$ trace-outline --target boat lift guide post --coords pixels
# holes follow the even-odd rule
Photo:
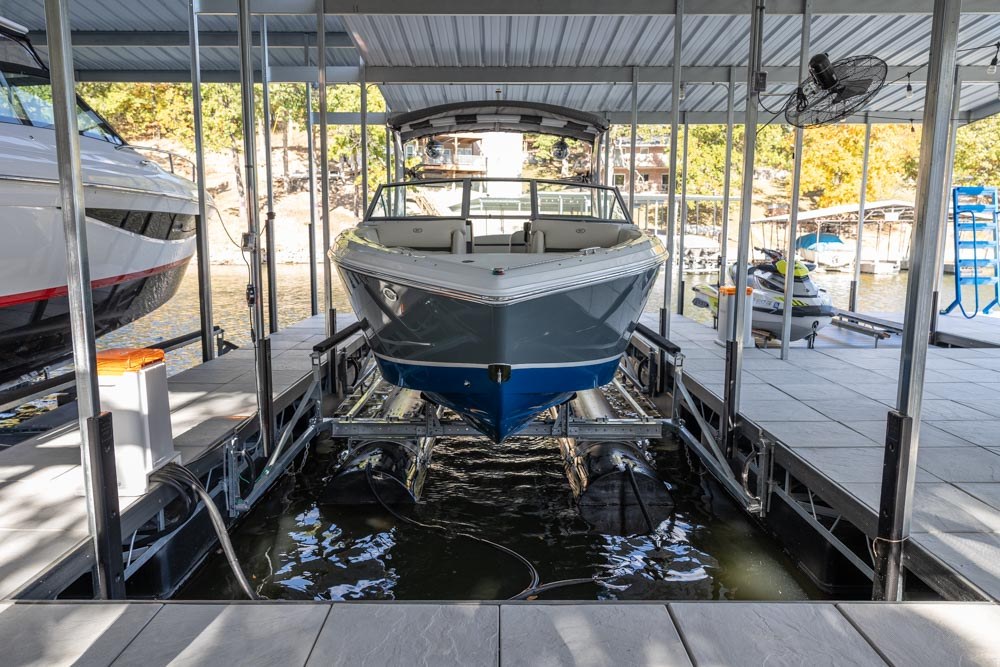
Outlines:
[[[360,92],[360,130],[361,138],[360,142],[361,156],[361,207],[362,215],[367,211],[368,203],[368,120],[367,87],[365,63],[364,58],[359,58]]]
[[[262,117],[264,148],[267,212],[265,224],[266,264],[266,276],[268,288],[268,322],[269,334],[278,331],[278,298],[277,294],[275,224],[273,178],[271,137],[272,121],[269,88],[270,83],[267,16],[262,14],[260,32],[262,100]]]
[[[629,173],[629,196],[628,203],[630,216],[634,222],[636,213],[635,198],[636,162],[637,138],[638,112],[638,90],[637,69],[633,67],[631,71],[632,75],[631,92],[630,140]]]
[[[728,280],[727,272],[728,254],[728,245],[730,214],[730,195],[732,167],[733,130],[734,126],[735,84],[736,79],[735,68],[730,68],[727,93],[726,130],[725,140],[726,144],[725,149],[723,185],[723,204],[722,225],[720,246],[719,286],[727,285]]]
[[[677,273],[678,283],[677,314],[683,315],[684,311],[685,283],[684,263],[685,257],[685,236],[688,216],[687,191],[689,128],[687,121],[687,113],[683,112],[684,116],[683,125],[684,135],[682,153],[682,181],[679,228]]]
[[[313,114],[312,82],[304,82],[306,107],[305,122],[307,133],[307,165],[309,205],[310,211],[308,228],[309,248],[308,254],[310,267],[309,271],[310,285],[310,314],[314,316],[318,313],[318,280],[316,264],[316,206],[315,183],[315,164],[313,126],[312,114]],[[307,38],[304,47],[304,66],[308,68],[311,62],[308,42]]]
[[[765,0],[755,0],[751,20],[745,119],[744,162],[742,177],[742,188],[739,235],[736,265],[735,315],[733,319],[733,327],[727,333],[724,391],[725,409],[724,422],[721,426],[725,452],[728,457],[734,450],[735,428],[739,414],[743,348],[743,332],[750,323],[746,321],[746,305],[748,296],[745,287],[747,283],[750,240],[754,166],[758,114],[757,99],[760,86],[761,65],[765,6]]]
[[[866,213],[866,196],[868,177],[871,131],[871,120],[866,112],[865,117],[865,134],[863,147],[862,168],[859,198],[859,213],[853,278],[850,285],[849,310],[853,312],[858,312],[858,294],[861,271],[862,247],[865,217]],[[817,242],[820,238],[819,230],[817,231]],[[875,262],[878,262],[878,255],[876,251]]]
[[[804,129],[796,126],[794,136],[794,160],[789,224],[787,228],[785,257],[786,263],[784,282],[784,301],[782,309],[782,321],[780,359],[787,360],[789,355],[794,287],[797,225],[798,221],[803,157]],[[812,0],[804,0],[803,7],[800,49],[799,80],[804,81],[808,75],[808,67],[812,10]]]
[[[671,98],[670,127],[670,156],[666,242],[668,254],[664,274],[663,304],[660,313],[660,335],[668,339],[670,334],[670,326],[673,264],[675,251],[674,238],[676,215],[677,140],[679,129],[681,76],[683,15],[684,11],[684,0],[676,0],[674,20]]]
[[[922,132],[910,271],[907,289],[896,410],[889,412],[887,427],[877,536],[872,544],[875,557],[873,598],[877,600],[901,600],[903,592],[903,554],[910,530],[918,448],[918,439],[932,307],[930,302],[937,271],[935,263],[945,193],[944,188],[952,165],[937,156],[948,155],[952,102],[956,94],[954,77],[950,76],[956,65],[956,50],[961,0],[935,0],[932,27]]]
[[[954,169],[954,162],[957,138],[958,122],[961,106],[961,82],[960,69],[956,66],[954,74],[955,93],[953,97],[947,154],[947,163],[949,167],[946,173],[946,185],[945,192],[950,193],[953,185]],[[944,254],[946,245],[948,225],[942,223],[937,240],[937,252],[935,263],[937,270],[934,291],[932,295],[932,306],[930,336],[932,340],[936,340],[938,329],[938,319],[940,315],[940,292],[944,277]],[[941,220],[946,221],[950,212],[952,198],[948,195],[942,203]]]
[[[123,562],[121,555],[121,528],[111,413],[101,412],[96,363],[96,347],[83,187],[71,40],[68,11],[65,0],[45,0],[44,4],[49,53],[56,147],[65,244],[68,298],[77,392],[78,416],[81,440],[81,465],[86,499],[89,535],[95,546],[92,575],[94,595],[100,599],[125,599]]]
[[[317,77],[319,94],[320,174],[322,236],[324,313],[326,320],[326,332],[328,336],[332,335],[337,326],[332,303],[332,268],[330,259],[327,251],[331,245],[330,214],[330,190],[328,140],[328,97],[326,63],[327,59],[325,43],[325,5],[319,1],[316,12],[317,22]]]
[[[202,353],[202,361],[209,361],[215,357],[214,330],[211,279],[210,246],[208,232],[208,214],[204,151],[204,138],[202,109],[199,29],[195,0],[189,0],[189,38],[193,115],[193,129],[195,148],[195,179],[198,192],[198,215],[196,223],[196,237],[198,261],[198,282]]]
[[[240,54],[240,81],[242,112],[248,231],[244,236],[243,251],[249,253],[251,270],[247,293],[248,306],[251,311],[253,344],[255,348],[255,365],[258,415],[260,423],[261,443],[266,454],[273,449],[274,425],[272,382],[270,367],[270,340],[265,328],[261,265],[259,209],[257,203],[257,178],[255,136],[256,129],[254,109],[254,74],[252,64],[252,37],[250,0],[238,0],[238,39]]]

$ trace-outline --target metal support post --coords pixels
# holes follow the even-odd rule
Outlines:
[[[859,200],[859,217],[857,229],[857,236],[853,278],[850,286],[849,305],[849,311],[858,312],[858,292],[860,281],[864,221],[866,213],[866,196],[868,175],[871,129],[871,121],[866,112],[865,135],[863,149],[862,169]],[[819,231],[817,231],[817,243],[819,240]]]
[[[730,198],[734,118],[735,102],[735,68],[730,68],[730,78],[727,94],[727,123],[726,130],[725,171],[723,179],[723,208],[722,227],[720,243],[720,254],[719,285],[725,285],[728,281],[727,275],[729,226],[731,205]]]
[[[910,533],[923,389],[931,311],[930,299],[937,269],[933,264],[936,258],[938,233],[943,222],[941,215],[949,165],[941,157],[947,155],[953,98],[956,94],[953,72],[956,65],[956,46],[962,0],[935,0],[927,78],[910,268],[907,286],[896,411],[889,414],[877,536],[874,546],[876,560],[873,599],[899,601],[903,595],[902,564],[904,545]]]
[[[683,316],[685,289],[686,284],[684,271],[685,249],[685,236],[688,216],[687,195],[688,150],[689,140],[689,128],[685,111],[683,124],[684,134],[682,153],[682,176],[681,195],[678,248],[678,288],[677,313]]]
[[[208,213],[204,156],[203,124],[202,109],[199,34],[198,19],[194,0],[189,1],[189,30],[193,112],[193,125],[195,148],[195,178],[198,194],[198,215],[196,223],[196,239],[198,259],[198,284],[202,355],[203,361],[209,361],[215,357],[213,310],[212,299],[209,241],[207,229],[208,223]]]
[[[364,58],[361,57],[359,66],[360,80],[360,120],[362,176],[361,180],[362,204],[362,216],[367,211],[368,201],[368,152],[367,87]]]
[[[384,182],[390,182],[391,180],[390,174],[392,173],[393,164],[392,153],[392,141],[391,132],[387,125],[385,129],[385,165],[386,173]]]
[[[405,158],[403,146],[399,134],[393,133],[394,155],[394,180],[401,183],[404,179]]]
[[[324,304],[323,311],[326,315],[326,333],[331,336],[335,327],[335,319],[331,317],[332,306],[332,267],[328,252],[331,243],[330,216],[330,191],[327,120],[328,107],[327,100],[326,54],[325,39],[326,30],[325,23],[325,4],[317,1],[317,55],[320,126],[320,164],[322,240],[323,268],[323,284]]]
[[[961,80],[959,68],[956,67],[954,75],[955,92],[951,112],[951,121],[947,154],[946,185],[945,190],[946,196],[942,204],[941,217],[942,223],[938,237],[935,263],[936,271],[935,287],[932,297],[932,306],[930,336],[933,342],[938,328],[938,318],[940,314],[940,290],[944,275],[944,255],[947,237],[948,225],[944,223],[948,220],[951,204],[951,191],[953,184],[954,161],[957,138],[958,121],[961,105]]]
[[[592,147],[592,157],[591,182],[598,184],[601,183],[601,153],[603,137],[603,134],[597,137]]]
[[[750,245],[751,211],[753,192],[754,164],[758,113],[757,101],[758,87],[758,75],[761,69],[761,60],[765,7],[765,0],[755,0],[751,20],[746,107],[744,160],[738,248],[737,255],[734,326],[727,334],[724,395],[725,415],[722,430],[725,450],[728,456],[733,451],[733,432],[739,412],[743,350],[743,332],[750,323],[746,322],[746,291]]]
[[[792,309],[794,290],[795,242],[797,232],[803,153],[804,130],[798,126],[795,130],[794,145],[794,162],[789,223],[787,230],[785,258],[786,262],[782,316],[782,327],[780,359],[788,360],[790,341]],[[804,0],[803,7],[801,40],[800,47],[799,81],[807,80],[808,72],[812,0]]]
[[[605,184],[609,186],[614,186],[613,171],[613,166],[611,163],[611,151],[612,135],[610,123],[608,129],[605,133],[604,155],[605,171]]]
[[[305,84],[307,143],[308,189],[310,212],[308,231],[309,246],[310,306],[310,313],[313,317],[318,314],[318,280],[316,262],[316,207],[315,184],[315,161],[312,116],[313,110],[312,89],[313,83],[307,82]],[[305,66],[310,66],[309,48],[307,43],[305,47]]]
[[[638,88],[637,69],[633,66],[632,71],[631,104],[631,120],[630,143],[629,174],[629,197],[628,201],[630,214],[635,221],[635,183],[637,175],[636,170],[637,133],[638,115]]]
[[[95,547],[93,583],[95,597],[102,599],[121,599],[125,597],[114,452],[111,440],[110,417],[100,420],[100,403],[96,365],[96,350],[84,199],[80,158],[79,134],[68,10],[63,0],[45,0],[44,4],[49,53],[56,148],[65,248],[67,291],[76,382],[81,443],[81,457],[89,532]],[[111,478],[105,478],[104,472],[109,470]]]
[[[669,339],[674,255],[674,236],[676,220],[677,139],[679,131],[680,103],[682,39],[682,27],[684,11],[684,0],[676,0],[674,19],[671,100],[670,158],[666,242],[668,254],[664,276],[663,301],[660,316],[660,334]]]
[[[267,31],[267,15],[261,17],[261,75],[262,87],[263,127],[267,212],[265,226],[266,254],[266,273],[268,288],[268,319],[269,333],[278,331],[278,303],[276,277],[276,250],[274,225],[275,223],[271,139],[271,127],[272,123],[269,92],[269,56]]]
[[[273,441],[272,395],[270,389],[271,380],[269,370],[269,342],[265,330],[262,288],[259,211],[257,204],[257,175],[255,137],[254,88],[252,58],[252,37],[250,0],[238,0],[238,37],[240,56],[240,80],[242,113],[248,229],[244,245],[249,252],[251,269],[250,282],[247,287],[247,298],[251,313],[251,338],[256,350],[255,363],[258,408],[264,453],[271,452]]]

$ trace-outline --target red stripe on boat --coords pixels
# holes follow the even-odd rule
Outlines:
[[[68,291],[66,286],[56,287],[8,295],[0,295],[0,307],[6,307],[55,298],[67,295]],[[150,276],[181,266],[189,262],[191,257],[189,257],[167,264],[145,270],[117,276],[98,279],[91,282],[92,289],[96,289],[126,282],[133,280]]]

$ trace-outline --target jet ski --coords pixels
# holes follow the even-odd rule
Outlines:
[[[748,286],[753,288],[752,303],[752,330],[763,332],[775,338],[780,338],[782,326],[785,280],[788,264],[781,251],[762,248],[754,248],[768,258],[763,262],[752,264],[748,269]],[[802,261],[795,261],[793,268],[793,296],[790,340],[799,340],[813,334],[829,324],[835,312],[828,293],[813,282],[810,276],[810,269]],[[717,285],[702,284],[694,286],[695,296],[693,302],[696,306],[710,309],[714,317],[718,318],[719,294]],[[735,283],[736,275],[736,263],[730,267],[730,274]]]

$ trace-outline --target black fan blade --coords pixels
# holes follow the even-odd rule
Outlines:
[[[841,82],[842,86],[837,90],[837,102],[842,101],[865,94],[868,90],[873,80],[870,78],[868,79],[859,79],[845,82]]]

